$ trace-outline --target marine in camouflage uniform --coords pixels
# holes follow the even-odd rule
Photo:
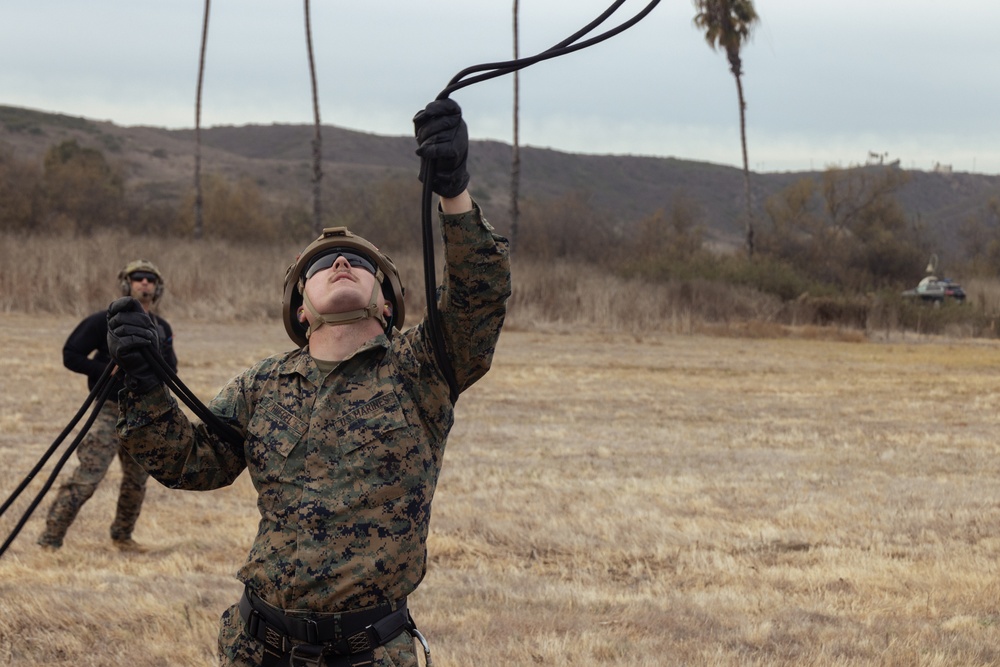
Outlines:
[[[76,451],[79,464],[68,480],[61,485],[48,513],[45,530],[38,540],[39,545],[50,548],[61,548],[66,534],[84,504],[90,499],[105,476],[113,460],[117,457],[122,467],[122,477],[115,517],[110,530],[112,540],[121,550],[134,551],[143,549],[131,538],[145,497],[148,474],[120,445],[116,429],[118,410],[115,400],[109,400],[102,408]],[[88,387],[91,391],[110,361],[107,340],[107,312],[101,311],[82,320],[68,338],[63,349],[64,365],[69,369],[87,376]],[[122,292],[135,298],[146,308],[151,308],[162,294],[164,285],[160,271],[147,260],[135,260],[124,267],[118,277]],[[176,372],[177,362],[172,343],[172,329],[167,321],[154,315],[151,319],[157,329],[161,354]]]
[[[243,601],[224,611],[219,640],[220,659],[223,665],[287,664],[289,649],[321,648],[327,665],[367,664],[402,667],[417,665],[411,624],[385,642],[375,640],[365,653],[343,648],[354,616],[406,609],[405,601],[424,577],[431,504],[454,414],[449,385],[438,365],[426,321],[401,332],[403,301],[397,272],[387,256],[343,228],[329,229],[289,267],[284,300],[285,326],[301,349],[267,358],[231,380],[208,407],[244,437],[242,448],[230,446],[200,423],[190,421],[161,384],[147,392],[121,391],[119,433],[127,449],[164,485],[182,489],[213,489],[231,484],[246,468],[258,493],[259,528],[248,558],[236,576],[247,586]],[[508,241],[496,234],[467,193],[463,151],[460,169],[450,169],[453,191],[435,181],[434,191],[442,195],[440,220],[447,264],[439,302],[444,339],[459,391],[468,388],[489,370],[511,290]],[[365,258],[381,284],[386,315],[374,334],[339,361],[324,361],[315,342],[361,324],[336,322],[344,313],[329,315],[309,300],[322,289],[328,271],[363,276]],[[281,625],[297,625],[297,619],[337,630],[310,641],[283,632]],[[117,301],[109,311],[113,335],[135,335],[128,323],[133,319]],[[429,106],[426,112],[461,122],[456,129],[466,131],[456,104]],[[309,269],[326,256],[329,268],[306,281]],[[380,311],[375,284],[368,312]]]

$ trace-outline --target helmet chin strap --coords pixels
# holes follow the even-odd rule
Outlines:
[[[320,314],[312,303],[303,285],[302,290],[303,304],[312,316],[314,321],[309,325],[305,335],[307,339],[317,330],[324,325],[345,325],[371,318],[378,319],[384,331],[387,325],[385,318],[379,305],[379,298],[381,294],[381,283],[385,277],[380,268],[376,274],[372,293],[367,307],[341,313],[334,313]]]

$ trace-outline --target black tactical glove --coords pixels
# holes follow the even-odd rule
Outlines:
[[[460,106],[455,102],[446,98],[432,102],[414,116],[415,133],[418,144],[417,155],[423,158],[419,178],[421,182],[425,182],[427,160],[433,162],[431,190],[444,198],[454,198],[465,190],[469,182],[469,175],[466,169],[469,142],[467,126],[462,118]]]
[[[157,333],[152,321],[135,298],[123,297],[111,303],[108,310],[108,328],[107,341],[110,355],[125,374],[125,386],[135,394],[145,394],[162,383],[142,354],[144,349],[157,353],[159,345]]]

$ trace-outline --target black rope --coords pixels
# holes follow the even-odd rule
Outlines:
[[[634,17],[612,29],[579,43],[574,43],[605,21],[624,4],[625,0],[616,0],[609,8],[592,22],[569,37],[534,56],[513,60],[482,64],[464,69],[453,77],[446,88],[439,94],[438,99],[448,97],[452,93],[467,86],[514,72],[539,62],[575,52],[602,42],[620,33],[636,24],[652,11],[660,0],[653,0]],[[467,79],[464,77],[477,72],[486,72],[478,76]]]
[[[433,178],[433,162],[425,159],[424,163],[429,163],[425,169],[426,176],[422,187],[422,205],[423,215],[422,236],[424,259],[424,273],[428,326],[435,355],[443,375],[448,383],[451,403],[456,404],[459,394],[458,384],[450,358],[447,353],[440,322],[441,318],[437,303],[436,268],[435,270],[433,225],[430,221],[433,195],[431,185]]]
[[[75,417],[53,444],[11,497],[5,502],[0,514],[8,508],[13,501],[30,482],[76,423],[89,404],[94,404],[91,414],[77,435],[57,462],[46,481],[18,522],[9,536],[0,548],[0,558],[5,553],[49,490],[62,469],[89,430],[102,408],[115,384],[111,374],[113,363],[108,365],[95,387]]]
[[[109,382],[113,364],[109,364],[102,373],[86,400],[68,424],[21,483],[12,493],[0,508],[1,517],[20,494],[26,488],[66,437],[76,425],[94,401],[96,396],[103,390],[105,383]],[[97,411],[103,406],[97,406]]]
[[[464,69],[453,77],[446,88],[440,92],[436,99],[445,99],[454,92],[470,85],[515,72],[539,62],[577,51],[604,41],[633,26],[648,15],[660,0],[653,0],[634,17],[614,28],[577,44],[579,39],[588,34],[616,12],[626,0],[617,0],[598,17],[569,37],[540,53],[527,58],[477,65]],[[436,359],[448,383],[451,402],[456,404],[460,390],[441,330],[440,313],[437,304],[436,272],[434,258],[434,237],[432,217],[432,194],[431,185],[436,171],[434,161],[424,158],[422,162],[421,171],[425,176],[422,194],[422,235],[424,259],[425,294],[426,298],[428,327]],[[478,75],[467,78],[471,74]]]
[[[624,31],[645,17],[660,1],[653,0],[636,16],[615,28],[583,42],[576,42],[610,17],[626,0],[616,0],[608,9],[588,25],[552,47],[532,57],[479,65],[464,69],[455,76],[436,99],[443,99],[460,89],[476,83],[512,73],[536,63],[580,50],[601,42]],[[57,476],[89,430],[107,399],[115,383],[112,375],[115,364],[110,362],[80,409],[20,484],[0,508],[0,517],[27,487],[92,404],[91,415],[59,460],[43,486],[0,549],[0,557],[4,554],[53,484]],[[437,294],[432,213],[434,161],[424,159],[423,171],[425,176],[422,198],[422,231],[428,323],[436,358],[449,386],[451,401],[456,403],[459,393],[457,381],[444,341],[437,302]],[[213,434],[234,447],[241,447],[244,439],[238,431],[211,412],[180,379],[155,348],[145,348],[142,353],[154,372],[202,421]],[[477,76],[465,77],[480,72]]]
[[[89,407],[93,405],[91,415],[56,464],[48,478],[0,549],[0,558],[5,553],[54,483],[58,475],[91,427],[114,387],[117,379],[112,374],[116,365],[113,360],[105,369],[81,407],[68,424],[24,479],[0,508],[1,517],[33,480],[76,425]],[[234,447],[242,447],[244,438],[236,429],[224,422],[211,412],[181,380],[156,349],[144,348],[142,352],[144,358],[150,365],[157,377],[199,417],[210,431],[222,440]]]
[[[242,447],[244,440],[243,435],[230,425],[224,422],[216,415],[210,411],[182,381],[156,350],[151,348],[144,348],[142,352],[143,356],[153,369],[156,374],[168,387],[177,396],[199,417],[209,430],[223,441],[235,447]]]

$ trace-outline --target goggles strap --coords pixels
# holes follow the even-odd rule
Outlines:
[[[309,298],[304,288],[302,290],[303,304],[313,317],[313,321],[305,333],[307,339],[317,330],[325,325],[344,325],[375,317],[379,322],[384,330],[387,324],[379,303],[379,298],[384,275],[379,268],[375,274],[376,279],[370,299],[367,307],[342,313],[336,313],[320,314]]]

